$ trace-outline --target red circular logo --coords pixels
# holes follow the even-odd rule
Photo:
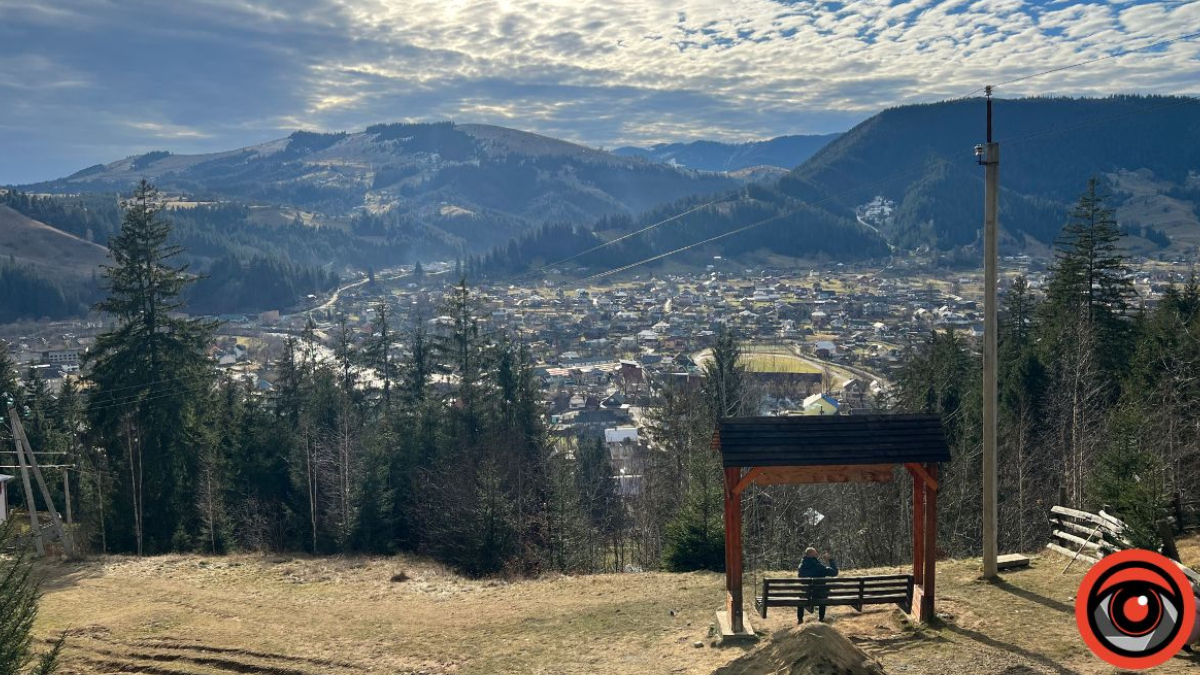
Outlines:
[[[1164,664],[1182,649],[1191,634],[1196,621],[1197,605],[1190,581],[1171,560],[1157,553],[1133,548],[1106,556],[1093,566],[1084,577],[1076,598],[1076,620],[1083,639],[1093,653],[1110,664],[1123,669],[1145,669]]]

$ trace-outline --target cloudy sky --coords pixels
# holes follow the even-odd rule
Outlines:
[[[153,149],[189,152],[224,150],[282,137],[294,129],[356,130],[374,122],[442,120],[503,124],[597,146],[708,138],[734,140],[843,130],[886,106],[963,95],[982,85],[1200,30],[1200,1],[865,0],[854,2],[770,0],[0,0],[0,184],[33,182]],[[1016,84],[998,91],[1003,97],[1031,94],[1100,95],[1121,92],[1200,94],[1200,40],[1191,40]]]

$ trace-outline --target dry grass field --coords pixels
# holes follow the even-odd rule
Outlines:
[[[0,205],[0,257],[6,262],[10,261],[35,267],[55,278],[69,277],[77,279],[89,278],[99,270],[100,265],[110,262],[104,247],[78,238],[23,215],[6,206]]]
[[[478,674],[513,673],[551,674],[708,673],[741,654],[746,647],[718,647],[712,637],[713,614],[723,600],[722,576],[707,573],[598,575],[517,581],[463,579],[429,562],[412,558],[337,558],[168,556],[140,560],[116,556],[49,566],[38,632],[42,639],[67,631],[66,674],[149,673],[156,675],[215,675],[225,673],[284,675],[376,673]],[[831,610],[832,624],[883,664],[888,673],[924,674],[1086,675],[1115,672],[1087,653],[1075,630],[1071,602],[1085,566],[1061,574],[1065,560],[1053,554],[1035,560],[1033,568],[1007,573],[1003,584],[978,581],[978,561],[949,561],[939,564],[941,626],[914,628],[895,608],[877,608],[859,614],[843,607]],[[790,625],[795,615],[782,610],[754,624],[764,634]],[[1200,674],[1200,659],[1179,657],[1157,673]],[[1186,554],[1200,563],[1200,544],[1192,543]]]
[[[789,346],[751,343],[745,343],[741,345],[743,352],[742,363],[750,372],[763,373],[821,373],[821,367],[817,364],[796,355]],[[692,356],[698,365],[703,366],[712,356],[712,349],[705,349]]]
[[[818,373],[822,370],[816,365],[799,357],[787,346],[779,346],[752,344],[743,345],[745,366],[750,372],[771,373]]]

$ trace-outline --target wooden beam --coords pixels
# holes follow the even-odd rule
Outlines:
[[[800,466],[792,467],[755,467],[743,477],[738,486],[739,492],[752,484],[764,485],[863,482],[883,483],[892,481],[894,465],[888,464],[871,465]]]
[[[1030,558],[1021,554],[1007,554],[997,557],[997,565],[999,570],[1005,570],[1019,568],[1024,568],[1030,565]]]
[[[727,600],[727,611],[731,630],[735,633],[744,632],[742,592],[742,538],[741,493],[735,490],[741,478],[739,467],[725,468],[725,545]]]
[[[924,519],[925,523],[924,532],[924,566],[921,620],[925,622],[933,620],[935,616],[936,561],[937,553],[936,545],[938,528],[937,519],[937,491],[927,481],[924,485],[925,508]],[[938,469],[936,463],[929,463],[924,468],[936,485],[937,473]]]
[[[925,483],[930,486],[933,490],[937,490],[939,486],[937,479],[932,476],[922,465],[911,463],[904,466],[916,477],[919,478]]]
[[[1099,558],[1085,553],[1073,551],[1054,543],[1048,543],[1047,548],[1071,558],[1077,558],[1086,560],[1090,562],[1095,563],[1099,561]]]
[[[39,557],[45,557],[45,549],[39,520],[37,507],[29,476],[29,468],[26,463],[24,455],[21,436],[15,431],[20,422],[11,403],[8,407],[8,413],[13,429],[13,439],[24,492],[25,506],[30,518],[30,535],[34,540],[37,553]]]
[[[923,582],[924,567],[923,563],[924,541],[924,513],[923,482],[917,475],[913,473],[912,532],[913,576],[915,585],[919,587]]]
[[[739,495],[754,482],[754,479],[764,470],[759,467],[751,467],[738,481],[734,488],[734,492]]]

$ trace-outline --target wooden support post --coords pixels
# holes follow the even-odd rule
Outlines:
[[[64,551],[67,556],[74,556],[75,552],[72,536],[64,526],[61,518],[50,493],[22,425],[15,419],[13,430],[25,452],[25,461],[33,473],[51,519],[51,526]]]
[[[727,595],[727,608],[730,628],[735,633],[744,632],[742,586],[742,541],[741,494],[736,489],[741,477],[739,468],[725,468],[725,548]]]
[[[924,524],[924,501],[923,497],[924,483],[923,477],[914,471],[910,471],[913,481],[913,495],[912,510],[913,514],[912,531],[913,576],[915,585],[921,586],[923,580]]]
[[[935,603],[937,520],[937,490],[926,484],[924,490],[925,501],[924,512],[924,546],[923,561],[924,569],[923,576],[920,617],[922,621],[929,622],[935,618]],[[938,473],[937,463],[926,464],[927,471],[936,480]]]
[[[63,486],[65,502],[65,506],[66,520],[68,525],[74,525],[72,506],[71,493],[69,477],[69,468],[63,468]]]
[[[8,412],[15,448],[15,452],[21,476],[26,508],[29,514],[31,530],[30,535],[34,541],[38,556],[45,557],[45,549],[42,537],[36,502],[29,477],[29,470],[25,461],[21,437],[18,431],[19,427],[19,421],[16,410],[13,406],[9,404]]]

